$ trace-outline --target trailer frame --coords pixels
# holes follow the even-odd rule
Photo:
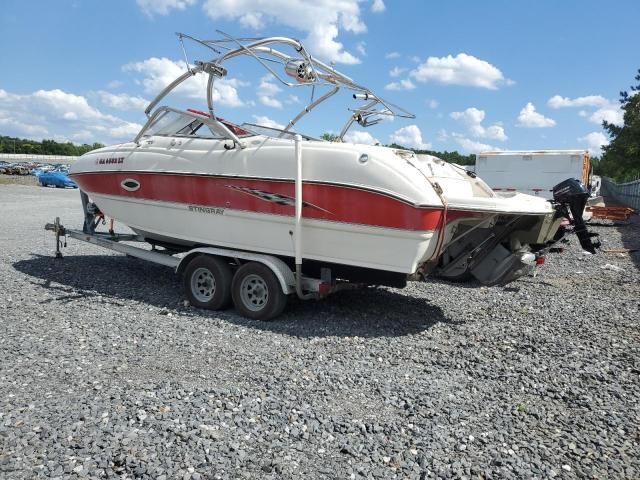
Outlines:
[[[348,282],[342,282],[331,278],[330,270],[323,271],[321,279],[301,275],[300,282],[297,282],[297,274],[283,260],[275,256],[231,249],[212,247],[198,247],[182,252],[177,252],[167,249],[158,249],[154,244],[148,249],[132,245],[128,243],[141,243],[149,245],[145,238],[139,235],[119,233],[113,231],[105,232],[94,231],[90,233],[79,230],[67,228],[61,223],[60,218],[56,217],[53,223],[45,224],[45,230],[54,232],[56,239],[55,257],[60,259],[64,258],[60,247],[66,247],[68,237],[129,256],[172,268],[178,274],[182,274],[190,262],[197,257],[204,255],[232,262],[239,266],[248,262],[255,262],[266,266],[275,276],[284,295],[289,296],[295,294],[302,299],[321,299],[336,291],[361,287],[361,285]]]

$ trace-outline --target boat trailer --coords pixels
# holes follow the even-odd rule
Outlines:
[[[215,310],[226,308],[232,303],[243,315],[256,320],[270,320],[283,312],[289,295],[295,294],[302,299],[320,299],[341,290],[359,288],[363,285],[332,279],[330,269],[322,269],[320,279],[301,275],[301,282],[296,282],[296,273],[281,259],[275,256],[215,247],[201,247],[182,252],[178,252],[152,245],[150,249],[132,245],[131,243],[150,245],[143,236],[132,234],[115,233],[111,228],[109,232],[85,231],[66,228],[57,216],[54,222],[45,224],[45,230],[54,232],[56,244],[55,258],[62,259],[61,247],[66,247],[68,237],[126,255],[169,267],[183,276],[183,283],[189,301],[193,306]]]

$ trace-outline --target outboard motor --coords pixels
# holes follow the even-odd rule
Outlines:
[[[554,202],[556,203],[556,209],[559,215],[569,218],[574,226],[574,233],[576,234],[583,249],[591,253],[595,253],[595,250],[601,246],[599,241],[592,241],[593,237],[599,236],[588,231],[582,217],[590,192],[576,179],[570,178],[558,184],[552,188]]]

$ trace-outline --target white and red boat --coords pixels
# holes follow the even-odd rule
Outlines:
[[[560,219],[589,195],[577,181],[566,181],[557,188],[555,202],[517,193],[498,195],[472,173],[436,158],[393,148],[348,143],[341,140],[354,122],[367,127],[390,115],[413,118],[411,114],[375,95],[372,91],[309,55],[300,41],[279,37],[256,39],[195,40],[218,53],[212,61],[198,62],[160,93],[146,110],[148,121],[134,141],[89,152],[71,167],[70,176],[91,199],[85,206],[125,224],[146,241],[174,252],[207,246],[275,256],[305,275],[331,274],[332,278],[375,284],[403,285],[407,278],[432,274],[454,279],[472,275],[487,284],[507,282],[530,270],[538,255],[560,236]],[[226,75],[226,64],[240,55],[254,58],[289,87],[312,87],[315,98],[282,130],[251,124],[237,125],[219,118],[214,111],[212,90],[215,80]],[[293,129],[299,119],[342,89],[349,91],[363,104],[353,109],[335,141],[325,141],[296,133]],[[209,111],[183,110],[157,105],[170,92],[194,75],[208,75],[207,96]],[[583,224],[576,229],[584,249],[594,248]],[[280,62],[293,82],[284,81],[273,68],[274,63]],[[95,226],[90,217],[85,223],[85,231],[92,233]]]

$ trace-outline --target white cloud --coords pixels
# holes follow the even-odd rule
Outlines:
[[[43,110],[48,109],[54,116],[58,116],[68,120],[78,120],[76,119],[88,120],[99,119],[105,117],[102,113],[89,105],[85,97],[67,93],[59,89],[52,90],[39,90],[27,96],[22,96],[35,104],[38,103]]]
[[[415,85],[410,79],[404,79],[397,82],[392,82],[388,84],[383,88],[386,90],[394,91],[407,90],[412,90],[416,88]]]
[[[152,57],[143,61],[129,63],[123,67],[123,71],[134,72],[144,74],[141,83],[146,94],[156,95],[170,83],[187,70],[184,62],[174,61],[164,57],[162,58]],[[222,105],[234,107],[244,106],[244,102],[239,97],[237,88],[248,84],[232,78],[224,78],[214,81],[213,101]],[[174,92],[190,98],[206,99],[207,75],[199,74],[182,83]]]
[[[4,134],[19,136],[23,135],[35,139],[40,139],[49,135],[49,131],[46,127],[39,125],[28,124],[11,117],[3,117],[4,112],[0,111],[0,128],[1,126]]]
[[[615,125],[620,126],[624,125],[624,114],[623,110],[618,105],[612,104],[610,106],[604,107],[597,110],[589,117],[590,121],[596,124],[601,125],[604,120]]]
[[[378,139],[374,138],[369,132],[358,130],[353,130],[347,132],[344,137],[344,141],[350,143],[363,144],[374,145],[380,143]]]
[[[129,110],[133,109],[144,110],[148,104],[149,101],[139,96],[132,96],[125,93],[116,94],[101,90],[97,92],[102,103],[110,107],[120,110]]]
[[[408,69],[406,68],[401,68],[397,66],[396,66],[391,70],[390,69],[389,74],[392,78],[396,78],[399,76]]]
[[[182,10],[194,4],[196,0],[135,0],[144,13],[151,16],[152,14],[166,15],[172,11],[170,10]]]
[[[132,139],[138,134],[142,127],[139,123],[127,122],[119,126],[110,128],[109,133],[110,136],[116,138],[125,138]]]
[[[359,0],[316,0],[312,2],[305,0],[206,0],[203,5],[205,13],[214,20],[225,19],[239,21],[241,25],[254,29],[262,29],[271,24],[278,24],[306,32],[307,36],[304,42],[312,55],[340,63],[355,64],[361,62],[358,58],[344,50],[344,45],[336,40],[341,30],[357,34],[365,32],[366,26],[362,21]]]
[[[266,106],[279,109],[282,108],[282,102],[274,98],[266,96],[258,96],[258,101],[262,104]]]
[[[240,22],[243,26],[254,29],[260,29],[265,27],[265,20],[263,14],[259,12],[248,12],[240,18]]]
[[[286,127],[285,126],[266,116],[254,115],[253,116],[256,124],[259,125],[272,128],[280,129],[284,129]]]
[[[485,111],[477,109],[473,107],[469,107],[463,112],[452,112],[449,116],[455,120],[461,120],[465,123],[472,126],[479,125],[483,120],[485,116]]]
[[[598,108],[590,115],[584,110],[579,111],[578,115],[589,119],[593,123],[600,125],[604,121],[620,126],[624,124],[623,117],[624,114],[618,103],[599,95],[594,95],[572,98],[555,95],[549,99],[548,104],[551,108],[584,107],[593,107]]]
[[[529,101],[526,106],[520,111],[517,121],[517,126],[533,128],[541,128],[552,127],[556,125],[556,121],[537,112],[534,105]]]
[[[486,128],[481,138],[486,138],[501,141],[505,141],[509,138],[506,135],[502,126],[497,124],[495,124]]]
[[[548,100],[548,106],[555,109],[570,107],[602,107],[608,105],[610,102],[605,98],[599,95],[594,95],[572,98],[555,95]]]
[[[434,109],[438,108],[439,104],[439,102],[438,101],[434,99],[427,100],[427,105],[430,109]]]
[[[601,150],[602,146],[608,145],[609,141],[607,137],[601,132],[592,132],[582,137],[579,137],[577,140],[586,144],[589,150],[592,155],[601,155],[602,151]]]
[[[400,57],[402,55],[398,52],[397,52],[393,51],[395,52],[389,52],[386,54],[385,55],[385,59],[396,59]]]
[[[437,137],[437,139],[441,142],[448,140],[449,136],[448,132],[444,129],[440,129],[438,132]]]
[[[40,90],[27,94],[14,94],[0,89],[0,124],[4,134],[11,135],[24,136],[37,140],[45,138],[67,139],[72,138],[77,141],[91,143],[95,141],[104,141],[110,137],[120,140],[131,139],[132,125],[136,125],[136,133],[142,127],[112,115],[105,114],[91,105],[85,97],[66,92],[59,89],[53,90]]]
[[[285,103],[289,105],[294,104],[299,104],[300,102],[300,100],[298,96],[296,95],[290,94],[285,101]]]
[[[120,87],[124,84],[122,81],[118,80],[112,80],[114,81],[110,81],[107,85],[107,88],[112,89],[116,89]]]
[[[482,151],[499,151],[500,149],[494,146],[476,141],[467,138],[461,135],[457,134],[452,134],[456,141],[461,147],[461,148],[469,153],[476,153]]]
[[[269,73],[261,78],[257,93],[258,95],[258,101],[262,104],[274,108],[282,108],[282,102],[274,97],[283,90],[270,80],[273,79]]]
[[[355,48],[360,55],[365,56],[366,56],[366,42],[362,41],[361,41],[357,43]]]
[[[376,13],[379,13],[385,11],[386,7],[383,0],[373,0],[371,7],[371,10]]]
[[[157,94],[175,79],[186,71],[184,63],[171,60],[165,57],[160,58],[156,57],[152,57],[139,62],[133,62],[123,66],[124,72],[138,72],[144,74],[144,78],[140,81],[146,94]],[[198,75],[186,81],[175,90],[186,96],[194,98],[201,97],[206,87],[206,75]]]
[[[390,142],[406,147],[421,149],[430,149],[432,144],[423,142],[422,133],[417,125],[409,125],[401,128],[392,133],[390,137]]]
[[[441,58],[435,57],[430,57],[410,73],[415,80],[422,82],[435,82],[448,85],[454,85],[471,86],[495,90],[501,85],[511,83],[504,78],[503,73],[496,67],[488,62],[464,53],[460,53],[454,57],[450,55]]]
[[[461,122],[467,126],[469,132],[473,137],[480,138],[487,138],[502,141],[506,141],[508,138],[502,126],[496,123],[488,127],[485,127],[481,124],[485,117],[485,112],[474,107],[471,107],[462,112],[451,112],[450,117]]]

